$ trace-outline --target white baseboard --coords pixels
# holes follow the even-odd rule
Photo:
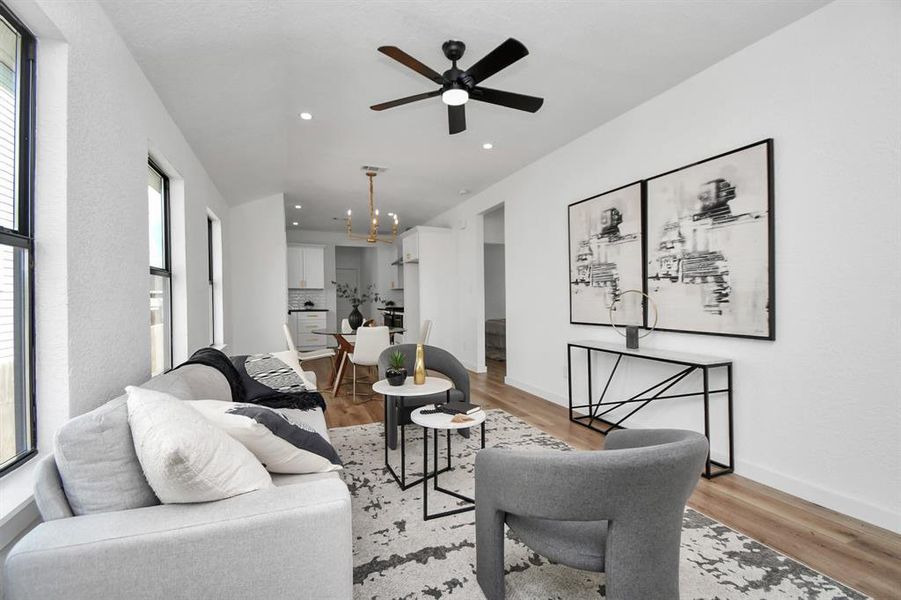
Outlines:
[[[792,477],[787,476],[762,466],[736,459],[735,472],[746,478],[824,507],[896,533],[901,533],[901,516],[888,509],[870,504],[865,501]],[[508,376],[504,378],[506,384],[562,406],[568,406],[568,398],[541,388],[517,380]],[[713,458],[722,462],[726,460],[725,456],[720,457],[714,453]],[[633,424],[640,427],[642,423],[632,420]]]
[[[488,368],[484,365],[476,365],[473,363],[466,361],[461,361],[465,368],[470,371],[476,373],[486,373]]]
[[[774,471],[766,467],[736,459],[736,473],[744,477],[840,513],[897,533],[901,533],[901,515],[894,513],[889,509],[873,505],[863,500],[832,490],[827,489],[812,483]]]
[[[518,389],[563,406],[568,406],[568,398],[551,392],[547,390],[531,385],[515,379],[509,376],[505,376],[504,381],[505,384]]]

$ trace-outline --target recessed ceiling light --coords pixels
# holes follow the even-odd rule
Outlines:
[[[300,118],[303,120],[311,120],[312,118],[312,114],[308,112],[304,112],[300,113]]]
[[[486,150],[490,150],[493,148],[493,144],[487,142],[482,144],[482,148]]]
[[[467,195],[469,192],[469,190],[464,188],[465,189],[460,189],[458,193],[460,194],[458,195]]]
[[[295,221],[295,222],[292,223],[293,226],[298,226],[299,224],[299,223]]]
[[[298,204],[299,205],[294,205],[294,208],[297,209],[301,209],[302,207],[302,206]]]

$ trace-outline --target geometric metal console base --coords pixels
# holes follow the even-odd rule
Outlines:
[[[623,422],[654,402],[669,399],[693,397],[703,397],[703,407],[704,433],[710,443],[710,404],[712,395],[726,395],[728,423],[727,429],[728,463],[724,464],[710,458],[709,452],[702,475],[709,479],[734,472],[734,460],[732,401],[733,394],[732,377],[732,360],[713,357],[643,348],[631,349],[615,344],[593,341],[576,341],[567,344],[569,420],[605,435],[615,429],[624,429]],[[607,393],[623,357],[645,360],[676,365],[679,370],[644,390],[627,398],[616,400],[607,400]],[[572,348],[585,349],[587,358],[588,404],[573,404],[572,377]],[[592,372],[592,353],[603,353],[617,356],[616,360],[597,401],[593,401]],[[696,371],[702,371],[702,387],[699,391],[674,394],[665,393]],[[726,369],[726,387],[710,390],[710,373],[711,369]],[[612,422],[604,417],[616,409],[628,405],[635,405],[628,413]],[[587,409],[587,414],[578,415],[573,411]]]

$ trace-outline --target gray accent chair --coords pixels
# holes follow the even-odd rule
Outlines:
[[[606,437],[605,450],[584,452],[484,449],[477,454],[475,472],[477,579],[488,600],[504,599],[504,524],[519,540],[552,561],[578,569],[606,573],[606,600],[679,600],[679,557],[684,506],[696,485],[708,453],[707,438],[696,432],[666,429],[616,430]]]
[[[436,371],[449,378],[455,386],[450,392],[450,402],[470,402],[470,384],[468,372],[459,360],[449,352],[439,347],[424,345],[424,360],[427,371]],[[397,449],[397,428],[411,423],[410,416],[413,410],[421,406],[436,403],[444,403],[447,399],[445,392],[433,395],[404,399],[404,408],[400,408],[396,401],[386,399],[389,404],[387,412],[386,432],[389,449]],[[379,379],[384,379],[393,353],[398,351],[405,355],[404,363],[409,375],[412,376],[415,362],[416,344],[398,344],[388,348],[381,353],[378,360]],[[469,437],[469,429],[459,430],[464,437]]]

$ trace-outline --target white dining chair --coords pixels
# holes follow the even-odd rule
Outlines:
[[[354,352],[348,356],[353,365],[353,402],[357,403],[357,365],[367,367],[370,371],[378,365],[378,359],[383,350],[390,346],[389,329],[386,325],[376,327],[362,327],[357,330]],[[374,380],[370,379],[370,384]]]
[[[288,349],[296,355],[299,361],[320,359],[321,358],[332,358],[335,354],[334,350],[326,348],[322,349],[305,352],[299,352],[297,349],[291,333],[289,325],[287,323],[283,323],[283,331],[287,343]]]

